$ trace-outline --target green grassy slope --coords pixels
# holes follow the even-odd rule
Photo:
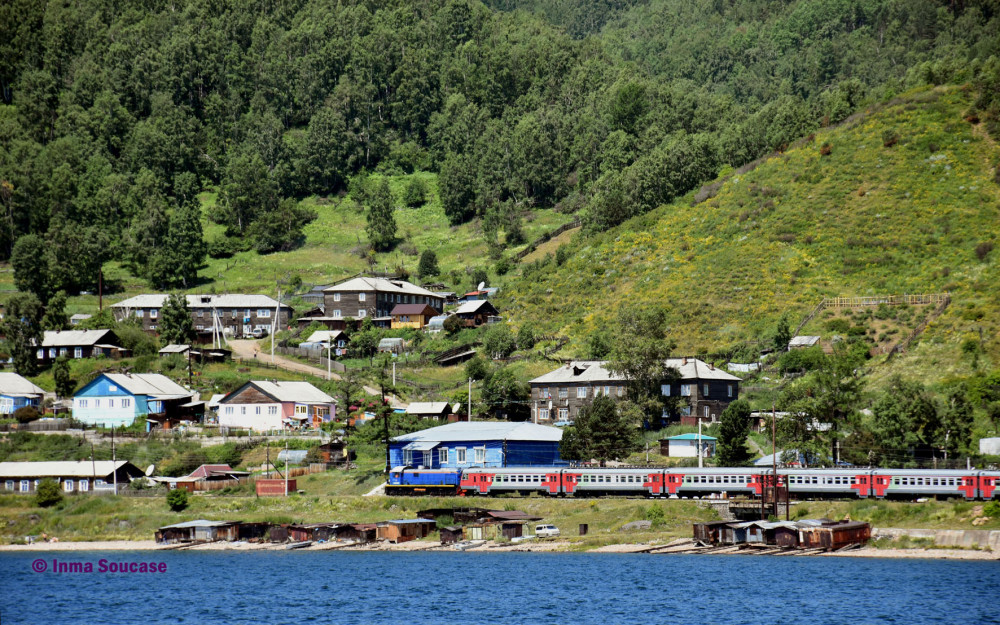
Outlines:
[[[574,239],[571,257],[559,267],[550,262],[540,269],[526,267],[522,278],[510,286],[501,307],[513,311],[512,322],[565,333],[576,339],[567,350],[579,349],[586,332],[611,319],[623,301],[667,305],[679,353],[711,351],[768,334],[782,314],[788,313],[793,327],[824,297],[951,292],[954,304],[925,333],[923,343],[957,345],[962,337],[982,327],[987,353],[996,357],[1000,351],[995,330],[1000,304],[996,291],[998,249],[979,259],[976,247],[997,239],[1000,193],[995,175],[1000,149],[981,129],[962,119],[973,97],[959,88],[915,90],[838,128],[823,130],[746,174],[732,173],[719,179],[715,196],[696,203],[694,193],[607,233]]]

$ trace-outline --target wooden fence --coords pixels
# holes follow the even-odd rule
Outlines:
[[[939,304],[950,300],[950,293],[940,294],[902,295],[825,298],[821,307],[834,308],[848,308],[887,305],[920,305]]]
[[[197,492],[222,490],[226,488],[239,486],[249,484],[255,484],[258,479],[284,479],[283,472],[273,471],[264,473],[250,476],[245,479],[241,480],[202,481],[193,483],[193,490]],[[326,463],[315,463],[305,467],[288,468],[288,478],[293,478],[305,475],[324,472],[328,469]]]
[[[276,347],[276,353],[303,358],[311,362],[315,362],[322,368],[327,368],[327,350],[322,348],[311,349],[299,347]],[[340,362],[336,360],[330,360],[330,370],[340,373],[345,372],[345,366]]]

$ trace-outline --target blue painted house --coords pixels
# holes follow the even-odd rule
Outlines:
[[[27,406],[39,408],[45,391],[18,374],[11,372],[0,372],[0,415],[10,415],[18,409]]]
[[[451,468],[529,466],[558,466],[567,464],[559,457],[559,445],[562,435],[562,429],[529,423],[499,422],[457,422],[396,437],[390,441],[390,466],[408,466],[430,468]]]
[[[173,412],[180,412],[181,407],[193,400],[193,393],[161,374],[119,374],[103,373],[75,393],[73,400],[73,418],[87,424],[105,427],[122,427],[130,425],[137,419],[162,421]]]

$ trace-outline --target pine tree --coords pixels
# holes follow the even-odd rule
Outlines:
[[[161,311],[160,325],[159,329],[162,342],[168,344],[188,344],[195,339],[195,332],[192,319],[184,296],[175,292],[169,296]]]
[[[606,461],[623,459],[641,448],[641,441],[638,426],[616,401],[605,395],[595,398],[591,404],[582,408],[573,425],[565,428],[560,447],[560,455],[563,460],[585,461],[598,460],[603,465]]]
[[[75,384],[70,375],[69,361],[67,356],[63,355],[56,359],[53,368],[53,376],[55,384],[56,395],[63,398],[71,397],[75,388]]]
[[[750,431],[751,421],[750,417],[751,411],[749,404],[744,400],[738,400],[729,404],[720,416],[720,424],[716,456],[719,465],[730,467],[746,465],[751,457],[746,444],[747,437]]]
[[[387,180],[383,178],[375,187],[371,195],[369,210],[367,216],[367,224],[366,231],[372,247],[375,251],[386,251],[392,248],[395,242],[397,227],[393,213],[394,209],[394,200]]]
[[[45,312],[41,324],[43,330],[54,331],[69,329],[69,319],[66,313],[65,309],[67,298],[65,291],[59,291],[50,298],[45,308]]]
[[[42,304],[33,293],[19,293],[7,300],[6,315],[0,325],[0,334],[4,335],[8,350],[13,360],[15,371],[22,376],[31,376],[37,374],[38,364],[36,350],[41,343],[43,334],[41,326]]]
[[[436,253],[432,250],[428,249],[421,254],[418,266],[418,275],[422,278],[439,274],[439,270]]]

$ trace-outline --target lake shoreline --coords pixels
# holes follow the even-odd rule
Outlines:
[[[161,545],[152,540],[122,541],[63,541],[0,545],[0,552],[77,552],[100,551],[243,551],[285,551],[287,545],[280,543],[218,542],[196,544],[187,546]],[[852,550],[811,555],[823,557],[910,559],[917,558],[966,560],[1000,560],[1000,553],[989,550],[930,548],[875,548],[870,546]],[[651,550],[650,544],[619,543],[583,550],[574,549],[572,542],[548,540],[530,543],[506,544],[487,543],[469,548],[463,551],[496,553],[555,552],[636,554]],[[454,552],[459,551],[435,541],[413,541],[397,544],[381,542],[361,544],[341,543],[319,543],[294,551],[314,552],[318,551],[439,552]],[[744,552],[723,555],[753,555]],[[671,555],[667,552],[655,555]]]

